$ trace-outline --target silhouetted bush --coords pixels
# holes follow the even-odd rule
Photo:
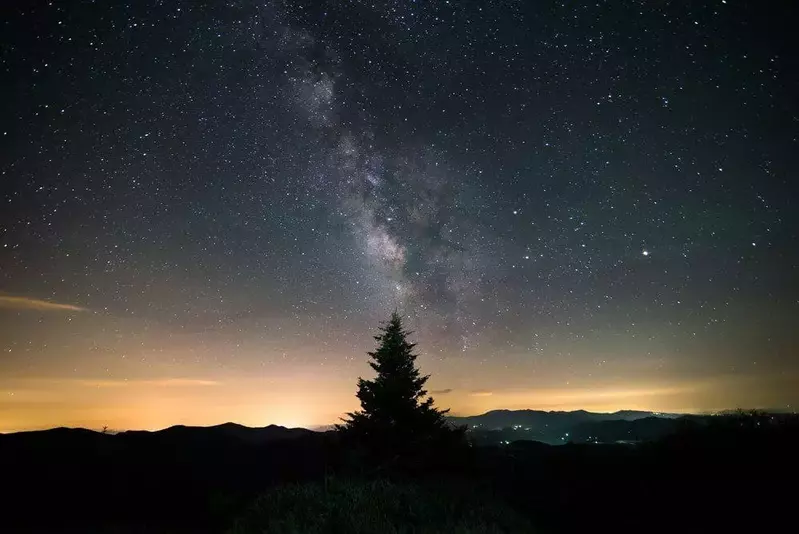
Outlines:
[[[475,534],[526,533],[534,532],[532,525],[525,519],[488,496],[451,489],[444,491],[416,485],[402,485],[383,480],[367,482],[331,478],[322,483],[288,485],[268,492],[255,501],[253,505],[232,527],[230,534],[267,533],[272,534],[301,534],[332,533],[365,534],[434,534],[471,533]]]

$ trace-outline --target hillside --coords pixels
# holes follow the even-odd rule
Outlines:
[[[673,421],[681,416],[674,414],[627,410],[610,413],[598,413],[581,410],[575,411],[505,410],[494,410],[480,415],[463,417],[449,417],[451,423],[459,425],[466,425],[478,442],[486,444],[520,440],[534,440],[552,444],[560,444],[572,441],[587,441],[596,434],[590,432],[591,426],[610,421],[619,421],[633,423],[640,420],[655,419],[664,422],[664,426],[669,427],[674,425],[668,421]],[[619,434],[615,437],[606,432],[609,441],[628,439],[625,434]],[[575,439],[578,434],[587,438]]]
[[[486,508],[469,524],[470,528],[496,513],[506,518],[505,505],[546,532],[571,532],[619,530],[678,531],[688,522],[698,530],[720,531],[723,526],[740,526],[740,515],[720,516],[715,512],[723,506],[755,511],[777,505],[791,496],[780,489],[797,475],[797,417],[763,414],[753,417],[695,417],[592,421],[587,412],[565,416],[585,421],[576,426],[575,440],[611,433],[641,432],[637,437],[654,436],[669,425],[679,425],[674,432],[638,447],[578,442],[556,447],[533,441],[517,441],[501,446],[473,447],[467,461],[453,473],[423,476],[411,485],[382,482],[363,468],[334,434],[271,426],[253,429],[230,423],[206,428],[177,426],[154,432],[123,432],[116,435],[68,428],[0,435],[0,468],[5,486],[12,489],[3,499],[3,532],[222,532],[234,525],[256,525],[240,532],[261,532],[259,525],[273,526],[274,514],[269,510],[280,509],[280,518],[294,518],[302,525],[310,523],[307,500],[313,502],[324,524],[344,520],[350,498],[358,498],[364,517],[378,516],[389,523],[415,521],[420,510],[440,525],[458,524],[461,507],[474,508],[474,502],[503,504]],[[650,522],[652,503],[668,503],[677,494],[685,504],[659,516],[657,525]],[[607,511],[621,507],[626,511],[608,518]],[[433,503],[428,494],[442,497]],[[505,532],[530,532],[526,529]]]

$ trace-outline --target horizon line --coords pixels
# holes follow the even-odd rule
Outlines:
[[[250,426],[230,420],[224,422],[207,425],[196,425],[177,423],[168,426],[156,428],[128,428],[120,429],[109,427],[94,427],[61,425],[52,427],[40,427],[8,430],[0,431],[0,436],[20,433],[49,431],[62,429],[69,430],[84,430],[99,433],[117,434],[127,432],[158,432],[177,427],[198,428],[207,429],[227,425],[235,425],[251,429],[260,429],[272,427],[281,427],[289,430],[296,429],[302,429],[314,432],[322,432],[327,431],[337,423],[325,423],[321,424],[289,426],[272,422],[262,426]],[[786,408],[730,408],[726,409],[683,412],[655,411],[651,410],[624,409],[616,410],[611,412],[593,411],[583,409],[571,410],[510,409],[494,409],[483,413],[471,415],[446,415],[450,418],[468,418],[485,416],[493,412],[530,412],[557,413],[571,413],[580,412],[611,415],[623,412],[631,412],[648,413],[654,415],[673,415],[684,416],[693,415],[700,416],[725,415],[737,412],[749,412],[756,411],[768,413],[791,414],[797,415],[797,411],[790,406]]]

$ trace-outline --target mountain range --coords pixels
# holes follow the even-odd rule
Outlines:
[[[177,425],[156,431],[134,430],[115,432],[100,432],[79,428],[69,428],[63,427],[46,430],[29,431],[5,434],[0,434],[0,443],[11,441],[18,443],[33,442],[41,442],[46,438],[57,440],[61,438],[75,439],[88,441],[113,437],[115,442],[123,442],[127,444],[168,442],[178,445],[191,445],[198,442],[206,445],[216,445],[227,442],[236,442],[255,445],[302,437],[315,434],[314,431],[303,428],[288,428],[277,425],[270,425],[263,427],[249,427],[235,423],[229,422],[223,424],[206,427]]]
[[[619,420],[632,421],[649,417],[677,418],[679,414],[643,411],[625,410],[609,413],[588,412],[584,410],[568,411],[552,411],[526,410],[493,410],[480,415],[470,416],[453,416],[449,419],[456,424],[465,424],[471,427],[477,427],[489,430],[493,430],[521,425],[525,427],[556,426],[566,426],[586,422],[592,422],[608,420]]]
[[[631,410],[603,413],[584,411],[494,410],[479,415],[447,417],[452,424],[466,426],[470,436],[477,444],[486,445],[504,444],[516,441],[538,441],[549,444],[634,442],[656,440],[678,431],[681,425],[693,423],[703,425],[713,419],[714,415],[691,415]],[[257,446],[305,437],[321,436],[332,430],[332,426],[309,429],[278,426],[249,427],[229,422],[220,425],[201,427],[178,425],[155,431],[132,430],[106,433],[83,429],[60,428],[0,435],[0,445],[18,445],[62,442],[81,443],[102,447],[143,447],[168,445],[177,447],[226,448],[242,445]]]
[[[462,417],[454,416],[448,418],[455,425],[465,425],[477,443],[489,444],[523,440],[532,440],[552,444],[560,444],[568,442],[598,442],[601,435],[603,441],[636,441],[655,438],[668,433],[676,427],[678,421],[685,417],[702,417],[658,412],[624,410],[611,413],[599,413],[582,410],[572,411],[508,410],[495,410],[479,415]]]

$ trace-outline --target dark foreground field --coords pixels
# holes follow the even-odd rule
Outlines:
[[[799,451],[799,435],[795,421],[779,424],[730,420],[713,428],[691,429],[659,441],[632,446],[591,444],[550,446],[535,442],[518,442],[502,447],[473,447],[461,458],[442,458],[441,467],[410,474],[367,472],[340,446],[335,434],[271,428],[254,430],[229,424],[205,429],[177,427],[156,433],[136,432],[113,435],[65,429],[0,436],[1,499],[0,532],[349,532],[368,533],[509,532],[762,532],[781,526],[793,532],[799,483],[796,455]]]

